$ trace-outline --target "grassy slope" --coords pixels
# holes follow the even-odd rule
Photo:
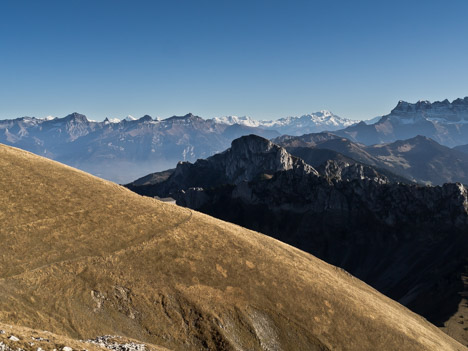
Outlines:
[[[0,255],[0,321],[54,332],[76,338],[88,338],[106,334],[117,334],[173,349],[326,350],[467,350],[434,326],[350,275],[303,252],[265,236],[193,211],[139,196],[122,187],[20,150],[0,145],[0,241],[2,248]]]

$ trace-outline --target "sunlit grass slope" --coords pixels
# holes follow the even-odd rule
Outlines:
[[[176,350],[467,350],[462,346],[420,317],[344,272],[308,254],[265,236],[193,211],[139,196],[119,186],[57,163],[17,149],[0,145],[0,322],[49,331],[73,338],[89,338],[106,334],[120,335]]]

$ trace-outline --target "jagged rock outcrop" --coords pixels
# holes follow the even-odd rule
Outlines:
[[[389,115],[383,116],[376,124],[368,125],[363,122],[353,126],[334,132],[335,134],[369,145],[396,141],[397,140],[408,139],[418,135],[424,135],[442,144],[450,147],[465,144],[468,139],[468,96],[463,99],[457,99],[451,102],[447,100],[431,103],[428,101],[420,101],[413,104],[401,100]]]
[[[318,174],[315,169],[304,162],[302,160],[291,155],[283,148],[275,144],[270,141],[255,135],[251,135],[242,137],[233,141],[230,149],[223,153],[212,158],[213,162],[219,162],[221,167],[225,169],[226,180],[230,183],[237,184],[244,181],[250,181],[260,174],[272,174],[279,171],[293,170],[296,174]]]
[[[317,169],[319,173],[329,179],[340,181],[366,180],[370,180],[379,184],[386,184],[390,182],[388,178],[384,175],[379,173],[372,167],[357,163],[351,163],[340,161],[328,160]]]
[[[160,196],[173,196],[179,204],[266,234],[313,254],[328,262],[341,267],[440,326],[449,320],[459,309],[464,289],[462,278],[467,274],[468,240],[468,189],[458,182],[435,187],[406,184],[391,181],[372,167],[344,161],[328,161],[312,172],[303,166],[303,161],[285,154],[282,148],[260,138],[248,136],[233,142],[233,147],[224,153],[190,164],[181,165],[168,180],[157,184],[130,188],[141,194],[151,195],[152,190]],[[269,161],[261,160],[259,149],[269,156]],[[218,172],[210,185],[214,168]],[[228,159],[233,164],[226,168]]]
[[[208,188],[228,184],[238,184],[242,182],[249,181],[261,176],[270,177],[276,172],[290,170],[299,175],[308,174],[318,175],[317,171],[302,160],[289,154],[285,149],[264,138],[254,135],[249,135],[234,140],[230,148],[221,153],[205,159],[200,159],[193,164],[189,162],[179,162],[172,175],[165,181],[141,187],[139,180],[126,186],[139,191],[145,188],[145,195],[164,197],[175,196],[176,192],[194,187],[199,188]]]

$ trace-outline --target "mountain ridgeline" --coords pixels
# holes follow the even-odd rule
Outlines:
[[[428,137],[443,145],[451,147],[468,144],[468,96],[463,99],[459,98],[451,102],[447,100],[431,103],[428,101],[420,101],[414,104],[403,101],[400,101],[390,114],[383,116],[378,122],[369,125],[363,122],[335,132],[336,134],[357,142],[369,145],[392,142],[398,140],[408,139],[420,135]]]
[[[388,143],[412,138],[421,135],[449,147],[460,146],[459,152],[465,150],[462,145],[468,145],[468,97],[450,102],[446,101],[430,103],[424,100],[414,104],[401,101],[391,113],[381,118],[375,123],[368,121],[361,122],[339,117],[328,111],[322,111],[297,117],[288,117],[275,120],[258,121],[248,117],[229,116],[206,119],[190,114],[162,119],[154,119],[147,115],[137,119],[130,116],[123,120],[109,119],[99,122],[88,120],[84,115],[73,113],[63,118],[52,118],[40,119],[32,117],[25,117],[0,121],[0,142],[26,150],[55,160],[116,182],[125,183],[149,173],[170,168],[179,161],[193,162],[200,158],[206,158],[227,148],[233,140],[241,136],[254,134],[270,139],[284,135],[299,136],[306,134],[330,131],[353,142],[366,145]],[[438,184],[450,177],[444,176],[440,179],[427,183]],[[408,177],[419,182],[419,176]],[[369,163],[374,166],[382,168],[379,164]],[[385,164],[393,163],[391,157]],[[403,177],[409,176],[400,172]],[[462,181],[457,179],[447,181]]]
[[[407,184],[392,180],[374,168],[355,161],[348,163],[344,157],[338,160],[329,160],[317,167],[313,167],[299,158],[292,155],[285,149],[263,138],[251,135],[236,139],[228,151],[194,163],[179,163],[174,171],[164,178],[150,178],[159,180],[128,184],[130,189],[144,195],[175,198],[179,204],[266,234],[299,248],[342,268],[441,327],[449,325],[452,333],[461,340],[467,341],[461,322],[467,322],[466,300],[461,297],[468,292],[464,286],[468,253],[468,191],[461,183],[432,187]],[[328,139],[327,134],[316,138]]]
[[[163,170],[180,161],[193,161],[210,156],[227,148],[233,139],[253,133],[267,138],[271,138],[287,133],[297,135],[301,133],[341,129],[357,122],[338,117],[327,111],[322,111],[316,113],[299,117],[289,117],[273,121],[256,121],[246,117],[240,118],[235,116],[207,119],[189,114],[182,116],[175,116],[162,120],[153,118],[147,115],[137,119],[130,116],[123,120],[106,119],[102,122],[89,121],[83,114],[73,113],[63,118],[52,118],[42,119],[27,117],[0,121],[0,142],[26,150],[55,160],[116,182],[125,183],[155,170]]]
[[[64,348],[97,350],[100,343],[117,335],[138,345],[145,344],[149,350],[216,350],[222,351],[307,350],[429,350],[466,351],[465,347],[416,314],[345,272],[304,252],[266,236],[194,211],[137,195],[118,185],[24,151],[0,145],[0,209],[2,254],[0,264],[0,329],[0,341],[13,349]],[[273,170],[280,164],[272,159],[283,159],[286,173],[307,172],[308,176],[317,177],[314,171],[272,146],[269,151],[273,157],[267,165]],[[95,345],[75,340],[95,340]],[[269,146],[264,141],[259,147]],[[241,178],[231,174],[234,180]]]
[[[325,130],[330,131],[338,130],[357,124],[358,121],[340,117],[329,111],[323,110],[311,114],[303,115],[299,117],[287,117],[276,120],[263,120],[261,121],[255,120],[246,116],[242,117],[232,116],[213,118],[217,122],[232,125],[238,124],[239,125],[251,127],[257,127],[268,130],[273,130],[281,134],[294,135],[296,136],[308,133],[313,133],[320,132]]]
[[[127,182],[157,169],[165,169],[181,160],[194,160],[198,158],[207,157],[228,147],[232,140],[246,134],[254,133],[269,138],[280,135],[279,133],[255,127],[223,124],[210,120],[206,120],[194,115],[176,116],[162,120],[155,120],[147,115],[135,120],[123,120],[116,123],[107,119],[102,122],[89,121],[84,115],[73,113],[64,118],[46,119],[39,119],[27,117],[0,121],[0,142],[26,150],[55,160],[116,182]]]
[[[400,140],[390,143],[367,146],[330,133],[319,133],[300,136],[280,136],[272,141],[284,147],[293,155],[300,157],[310,164],[316,166],[327,158],[339,160],[345,158],[347,162],[360,162],[371,166],[383,172],[390,172],[403,178],[399,180],[404,182],[404,178],[408,181],[432,185],[441,185],[445,183],[456,182],[468,184],[468,155],[459,149],[453,149],[439,144],[435,141],[421,135],[405,140]]]

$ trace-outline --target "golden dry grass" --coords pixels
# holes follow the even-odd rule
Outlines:
[[[106,334],[120,335],[176,350],[468,350],[420,317],[343,271],[299,250],[262,235],[187,209],[139,196],[115,184],[17,149],[0,145],[0,245],[0,322],[49,331],[69,337],[84,339]]]

